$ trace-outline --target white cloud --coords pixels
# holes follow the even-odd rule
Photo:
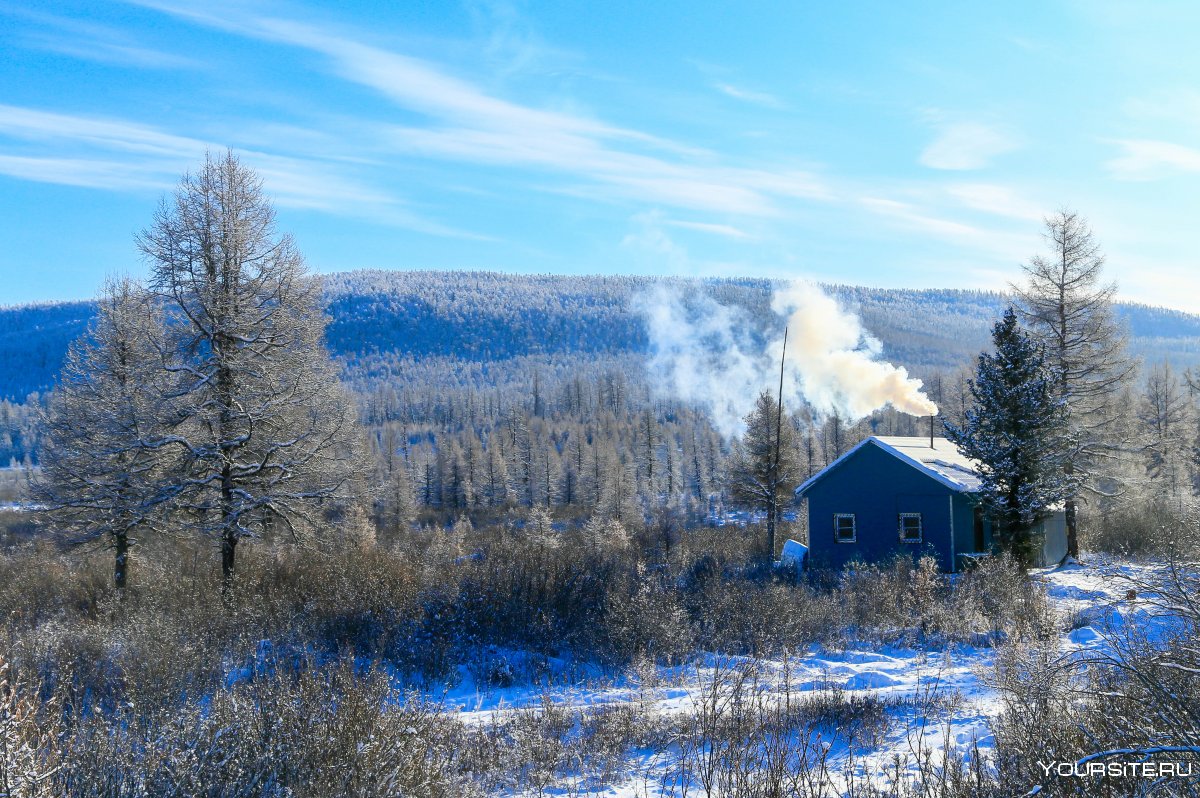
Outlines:
[[[627,200],[644,200],[674,207],[753,216],[776,216],[779,198],[828,199],[829,192],[815,175],[797,170],[744,169],[719,166],[717,155],[680,145],[640,131],[611,125],[587,116],[533,107],[496,97],[467,80],[450,74],[431,62],[362,42],[348,33],[340,33],[294,21],[223,9],[219,15],[195,6],[152,3],[147,4],[200,23],[250,37],[301,48],[324,56],[343,79],[375,90],[398,107],[427,117],[427,125],[389,127],[384,137],[399,152],[508,167],[534,167],[593,184],[592,189]]]
[[[1040,222],[1047,213],[1038,204],[1020,195],[1009,187],[990,184],[959,184],[947,187],[946,191],[953,199],[974,210],[1014,219]]]
[[[1183,125],[1192,130],[1200,129],[1200,92],[1192,88],[1175,88],[1155,91],[1140,97],[1133,98],[1123,103],[1122,108],[1126,115],[1139,122],[1153,120],[1160,124],[1164,121]]]
[[[1114,177],[1121,180],[1140,181],[1153,180],[1181,173],[1200,173],[1200,149],[1163,141],[1140,139],[1136,140],[1120,140],[1113,142],[1121,148],[1122,154],[1108,161],[1105,166]]]
[[[621,242],[621,246],[653,259],[659,267],[678,274],[687,274],[691,272],[691,259],[687,249],[673,240],[663,228],[663,216],[661,211],[653,210],[638,214],[631,219],[634,230],[624,236]]]
[[[201,63],[186,56],[154,49],[146,46],[126,32],[112,27],[28,9],[14,8],[0,8],[0,14],[13,16],[28,23],[38,29],[22,32],[16,41],[25,46],[94,62],[147,69],[173,69],[198,67]]]
[[[888,221],[892,227],[905,232],[929,235],[1004,261],[1019,262],[1037,248],[1036,227],[1023,224],[1020,232],[981,226],[958,221],[945,217],[945,210],[882,197],[866,196],[857,200],[862,207]],[[972,264],[971,269],[978,269],[980,264]]]
[[[777,109],[783,108],[784,104],[775,96],[765,92],[746,89],[727,83],[719,82],[714,84],[715,89],[728,96],[749,103]]]
[[[202,159],[206,151],[225,149],[226,144],[167,133],[151,126],[120,119],[66,114],[0,104],[0,136],[53,149],[53,154],[0,152],[0,174],[31,181],[119,191],[171,189],[181,174]],[[265,187],[278,206],[323,211],[340,215],[367,219],[437,235],[474,238],[480,237],[420,218],[395,197],[345,174],[338,164],[310,158],[300,158],[241,148],[238,154],[263,177]]]
[[[135,166],[119,161],[90,158],[72,158],[10,155],[0,154],[0,174],[30,181],[91,188],[126,190],[161,190],[170,186],[172,182],[155,169]]]
[[[133,122],[50,112],[9,105],[0,105],[0,132],[12,137],[35,141],[73,141],[107,149],[154,156],[194,159],[212,145],[193,138],[167,134],[148,126]]]
[[[974,238],[980,236],[983,231],[969,225],[937,217],[908,203],[884,198],[872,197],[865,197],[860,200],[861,205],[872,212],[889,218],[909,228],[951,237],[966,238]]]
[[[678,228],[692,230],[735,239],[750,239],[750,235],[744,231],[731,225],[683,220],[667,220],[666,224]]]
[[[1012,136],[993,127],[975,122],[958,122],[946,125],[920,155],[920,163],[930,168],[944,170],[972,170],[984,168],[996,157],[1017,148],[1017,142]]]

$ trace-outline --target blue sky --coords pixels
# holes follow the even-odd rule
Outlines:
[[[210,149],[234,148],[261,176],[314,271],[372,268],[488,269],[540,273],[630,273],[787,276],[881,286],[1003,288],[1041,248],[1041,217],[1065,205],[1089,217],[1124,297],[1200,313],[1196,217],[1200,192],[1200,4],[1072,2],[939,3],[447,2],[303,4],[295,2],[0,2],[0,304],[92,296],[108,272],[144,273],[132,236],[149,222],[158,199]]]

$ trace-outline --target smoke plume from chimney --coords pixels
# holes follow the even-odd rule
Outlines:
[[[745,308],[721,304],[697,290],[685,296],[679,288],[661,284],[634,299],[634,307],[646,318],[651,350],[648,366],[652,384],[659,392],[708,409],[719,431],[731,437],[742,432],[745,416],[760,391],[770,388],[778,373],[785,324],[789,330],[782,400],[793,410],[804,400],[821,416],[837,414],[852,422],[886,405],[915,416],[936,415],[937,407],[921,392],[922,382],[909,376],[905,369],[880,360],[881,344],[864,330],[859,319],[842,308],[815,285],[795,281],[775,291],[770,306],[780,323],[768,325],[753,322]]]

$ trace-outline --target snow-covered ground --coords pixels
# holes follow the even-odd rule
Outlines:
[[[969,756],[975,747],[985,751],[993,744],[988,721],[1000,711],[1000,697],[988,683],[996,652],[990,647],[957,646],[946,649],[873,648],[852,644],[844,650],[812,649],[787,659],[762,661],[712,656],[687,667],[658,669],[609,684],[552,688],[515,688],[478,692],[467,683],[446,697],[465,723],[487,723],[548,700],[570,708],[630,703],[661,717],[695,717],[714,693],[714,684],[727,686],[742,674],[749,692],[764,702],[800,701],[826,694],[845,700],[859,695],[879,698],[888,716],[882,734],[873,741],[864,757],[861,739],[856,746],[860,755],[851,762],[849,743],[837,728],[818,730],[810,742],[828,752],[827,764],[838,780],[849,776],[876,780],[894,777],[897,760],[910,770],[924,754],[937,757],[946,744]],[[1154,567],[1090,557],[1086,564],[1034,571],[1032,577],[1042,583],[1060,620],[1060,650],[1065,653],[1101,653],[1109,646],[1108,637],[1130,623],[1148,631],[1165,622],[1152,611],[1152,596],[1132,591],[1130,580],[1151,580]],[[679,746],[667,745],[635,751],[623,772],[606,785],[590,784],[584,793],[624,798],[679,795]],[[693,786],[690,795],[704,793]]]

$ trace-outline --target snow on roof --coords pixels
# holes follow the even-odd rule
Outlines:
[[[932,471],[959,486],[959,489],[968,492],[977,492],[982,486],[976,463],[961,453],[957,447],[946,438],[938,437],[931,438],[923,437],[878,436],[876,440],[895,450],[904,456],[919,463],[926,469]]]
[[[861,442],[796,489],[795,493],[799,498],[815,482],[864,445],[873,444],[926,473],[933,478],[955,491],[970,493],[978,492],[981,487],[981,480],[974,462],[962,454],[955,445],[945,438],[931,437],[872,436]]]

